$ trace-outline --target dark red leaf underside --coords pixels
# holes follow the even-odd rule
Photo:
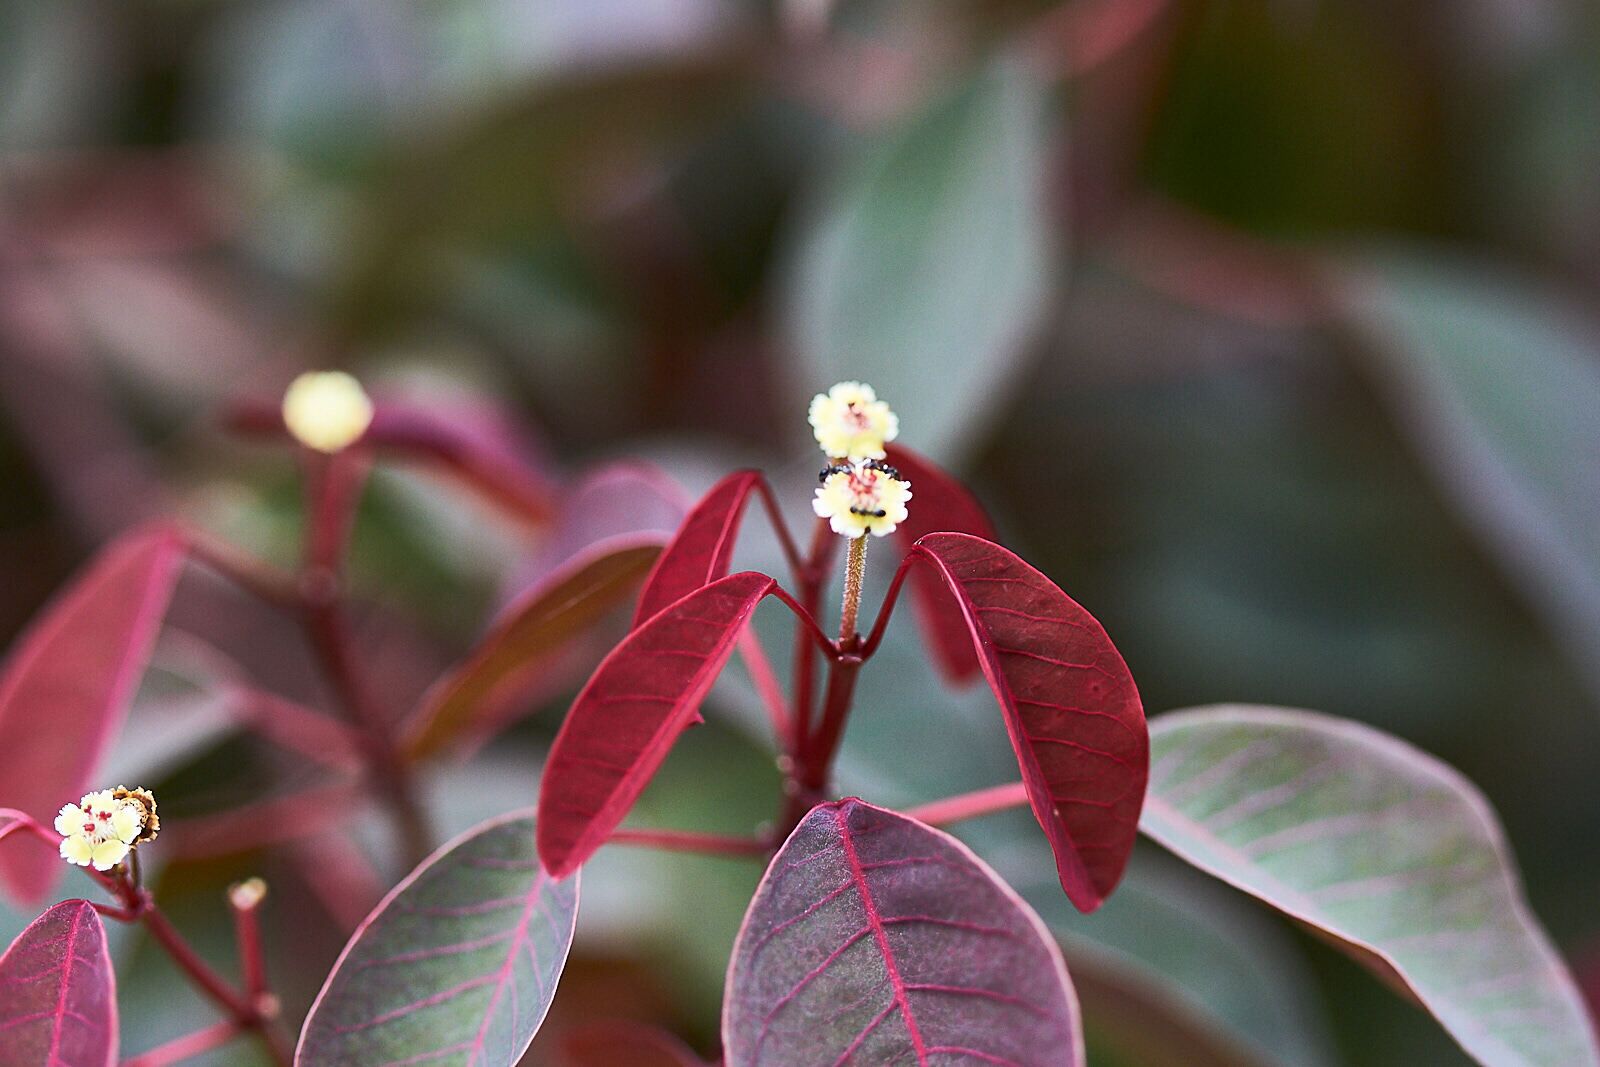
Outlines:
[[[728,1067],[851,1064],[995,1064],[1013,1067],[1076,1067],[1084,1062],[1076,1002],[1059,950],[1035,914],[985,865],[956,839],[903,815],[850,799],[813,808],[775,857],[753,899],[735,947],[725,997],[723,1032]]]
[[[934,533],[919,540],[917,547],[957,597],[986,677],[1002,709],[1034,812],[1052,845],[1062,886],[1079,910],[1090,911],[1099,906],[1118,884],[1131,854],[1148,779],[1149,739],[1141,702],[1128,668],[1098,622],[1038,571],[1006,549],[980,538],[954,533]]]
[[[635,627],[688,594],[727,574],[746,502],[762,479],[758,471],[738,471],[723,478],[694,506],[660,556],[645,582],[633,621]]]
[[[0,677],[0,806],[18,808],[48,826],[62,804],[73,801],[90,788],[109,743],[118,735],[150,654],[185,554],[181,535],[167,528],[144,528],[125,535],[103,550],[77,579],[50,604],[18,641]],[[0,879],[11,896],[35,903],[47,894],[65,867],[48,849],[32,845],[0,849]]]
[[[21,933],[0,960],[0,1063],[24,1067],[110,1067],[117,1062],[118,1030],[114,977],[101,920],[87,900],[70,900],[54,905]]]
[[[618,826],[683,730],[698,719],[698,707],[731,653],[739,633],[762,598],[774,588],[773,578],[754,572],[743,572],[711,583],[657,613],[623,640],[602,662],[575,701],[551,749],[541,784],[537,830],[539,857],[554,877],[563,878],[582,864]]]
[[[926,534],[936,532],[968,533],[991,541],[998,540],[992,523],[981,505],[959,481],[926,458],[896,445],[887,447],[887,458],[913,486],[914,504],[908,508],[908,519],[899,525],[894,536],[904,551]],[[947,679],[958,683],[973,680],[981,668],[957,599],[935,573],[920,568],[910,575],[914,612],[936,664]]]

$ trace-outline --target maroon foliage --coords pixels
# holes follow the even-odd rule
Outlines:
[[[1126,664],[1098,622],[1043,575],[1014,554],[986,540],[962,534],[936,533],[920,539],[917,548],[957,598],[985,675],[1000,704],[1035,815],[1052,845],[1062,886],[1075,905],[1086,912],[1097,908],[1118,884],[1133,847],[1149,771],[1149,739],[1140,699]]]
[[[698,719],[698,707],[731,653],[739,633],[759,602],[775,588],[773,578],[754,572],[744,572],[715,581],[653,615],[619,644],[602,662],[576,700],[551,749],[541,784],[537,833],[539,856],[554,877],[564,877],[583,863],[615,829],[665,757],[681,731]]]
[[[943,532],[967,533],[993,541],[998,537],[985,510],[962,484],[931,461],[900,446],[888,446],[887,459],[911,483],[915,496],[906,521],[899,525],[894,538],[907,549],[926,533]],[[980,667],[962,612],[952,593],[933,572],[919,569],[911,573],[913,608],[935,662],[950,681],[960,683],[977,677]]]
[[[115,979],[100,917],[86,900],[68,900],[51,907],[17,937],[0,961],[0,1064],[51,1067],[110,1067],[117,1062],[118,1030]]]
[[[463,662],[438,681],[425,695],[403,749],[413,759],[433,755],[461,737],[498,728],[524,708],[532,706],[552,675],[560,679],[559,658],[611,609],[621,604],[656,558],[660,548],[651,535],[620,535],[585,549],[522,594],[502,615]]]
[[[657,561],[641,592],[634,619],[636,627],[667,606],[707,584],[727,574],[745,503],[763,479],[759,472],[746,470],[730,474],[713,486],[689,513]]]
[[[1058,949],[1035,914],[957,839],[907,817],[851,799],[813,808],[775,857],[750,906],[730,964],[722,1026],[728,1066],[864,1063],[988,1063],[1032,1067],[1076,1067],[1084,1062],[1076,1000]]]
[[[73,801],[90,788],[108,744],[117,736],[145,667],[179,573],[186,546],[181,535],[168,527],[153,527],[129,532],[102,551],[34,622],[15,647],[0,678],[0,804],[22,810],[48,826],[62,804]],[[17,899],[33,903],[44,897],[65,867],[45,848],[0,849],[0,882]]]

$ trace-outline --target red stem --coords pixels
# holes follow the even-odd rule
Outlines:
[[[247,887],[237,887],[229,896],[230,908],[233,914],[236,943],[240,959],[240,967],[246,994],[252,1002],[258,1003],[268,989],[259,923],[259,898],[240,900],[240,894],[250,891]]]
[[[174,822],[169,832],[175,838],[177,856],[191,859],[230,854],[241,850],[241,844],[252,849],[318,834],[346,819],[366,795],[356,784],[347,782],[309,788],[208,815]]]
[[[810,581],[815,581],[813,561],[802,558],[790,531],[780,512],[772,490],[764,477],[760,477],[755,485],[792,573],[794,580],[803,587]]]
[[[240,1036],[245,1031],[236,1021],[227,1020],[173,1040],[123,1062],[121,1067],[166,1067],[223,1046]]]
[[[608,841],[614,844],[655,848],[668,851],[686,852],[725,857],[762,857],[770,850],[770,844],[766,839],[673,830],[622,829],[614,830]]]
[[[236,715],[241,724],[274,743],[334,770],[348,774],[361,770],[361,737],[346,725],[272,693],[253,689],[237,689],[234,693],[241,707]]]
[[[909,809],[903,813],[930,825],[943,825],[997,813],[1026,805],[1029,797],[1023,782],[1014,782],[957,795]]]
[[[841,741],[851,706],[855,683],[864,659],[851,647],[832,660],[821,721],[815,734],[809,741],[800,764],[800,785],[813,796],[821,794],[828,785],[833,758]],[[858,644],[858,638],[849,642],[852,646]]]
[[[409,868],[420,864],[431,851],[431,834],[415,795],[410,770],[392,740],[390,723],[356,669],[349,627],[340,599],[343,562],[365,473],[365,464],[345,454],[326,456],[306,451],[307,530],[305,559],[301,574],[302,618],[310,643],[346,711],[362,734],[370,775],[393,814]]]
[[[762,700],[775,734],[781,745],[789,735],[790,729],[788,712],[783,694],[759,637],[755,631],[753,621],[748,622],[739,639],[739,649],[752,682]]]
[[[795,667],[794,676],[795,698],[791,725],[793,733],[788,746],[791,757],[798,759],[806,744],[814,698],[815,677],[814,670],[815,647],[805,632],[797,632],[794,657]],[[826,520],[817,519],[807,560],[807,572],[800,583],[800,604],[814,624],[819,609],[822,579],[826,569],[824,563],[831,555],[833,535]]]
[[[227,1013],[238,1026],[258,1032],[276,1064],[289,1067],[293,1054],[286,1038],[273,1024],[271,1018],[261,1010],[264,1005],[252,1002],[251,998],[236,991],[210,968],[187,943],[159,910],[148,892],[143,892],[130,905],[138,907],[143,926],[195,985]]]
[[[871,630],[861,645],[860,654],[863,660],[868,659],[875,653],[880,644],[904,583],[911,567],[923,553],[923,550],[914,545],[902,559],[888,587]]]
[[[802,625],[801,638],[809,636],[819,649],[830,655],[837,654],[837,645],[821,628],[816,619],[814,613],[780,586],[775,585],[771,594],[787,606]]]

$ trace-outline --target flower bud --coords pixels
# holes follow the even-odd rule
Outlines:
[[[331,454],[350,446],[364,435],[373,418],[373,405],[358,380],[342,371],[304,372],[292,382],[285,393],[282,408],[284,423],[294,437],[309,448]]]

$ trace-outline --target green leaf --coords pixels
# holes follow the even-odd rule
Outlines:
[[[1314,978],[1297,944],[1280,924],[1205,875],[1155,850],[1137,851],[1119,892],[1091,917],[1080,916],[1062,898],[1048,860],[1038,856],[1029,816],[1021,813],[955,828],[976,849],[1005,861],[996,868],[1038,912],[1060,940],[1081,998],[1093,1064],[1097,1045],[1126,1051],[1133,1063],[1153,1065],[1160,1035],[1148,1033],[1126,1014],[1143,1003],[1165,1015],[1172,1033],[1182,1031],[1207,1038],[1206,1048],[1232,1049],[1239,1064],[1270,1064],[1280,1067],[1328,1067],[1337,1062]]]
[[[1480,531],[1585,674],[1590,687],[1600,695],[1600,477],[1600,325],[1529,280],[1436,252],[1400,251],[1345,261],[1334,286],[1352,323],[1371,346],[1370,363],[1397,416],[1396,420],[1453,502]]]
[[[1456,771],[1404,743],[1365,726],[1308,712],[1252,707],[1213,707],[1166,714],[1151,720],[1152,780],[1141,829],[1189,862],[1303,922],[1417,999],[1468,1053],[1491,1067],[1579,1067],[1600,1064],[1600,1051],[1575,985],[1525,902],[1503,833],[1483,796]]]
[[[572,940],[578,901],[578,877],[554,883],[541,869],[534,851],[534,821],[530,813],[515,813],[485,823],[445,846],[397,886],[354,933],[314,1004],[305,1025],[296,1059],[298,1067],[332,1067],[337,1064],[443,1061],[457,1055],[479,1067],[513,1067],[527,1049],[551,1004]]]
[[[995,63],[887,138],[841,159],[805,221],[788,294],[790,341],[801,359],[797,391],[805,395],[847,378],[868,381],[893,405],[917,450],[947,458],[971,438],[985,407],[1014,367],[1046,293],[1052,263],[1042,179],[1046,155],[1043,88],[1021,63]]]

